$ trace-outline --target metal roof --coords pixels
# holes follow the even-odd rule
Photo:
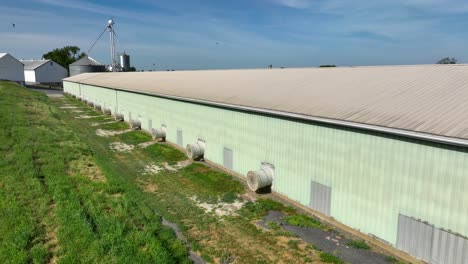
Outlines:
[[[8,54],[6,53],[0,53],[0,58],[4,57],[4,56]]]
[[[47,63],[51,61],[52,60],[48,59],[46,60],[20,60],[24,65],[24,69],[27,70],[34,70]]]
[[[103,65],[94,59],[88,56],[86,56],[78,60],[71,64],[69,65],[72,66],[80,66],[97,65]]]
[[[163,96],[174,97],[249,109],[262,109],[269,112],[301,117],[312,117],[319,121],[337,121],[349,126],[376,127],[383,131],[387,129],[403,131],[417,135],[420,133],[464,140],[468,140],[468,65],[418,65],[414,66],[387,66],[320,68],[235,70],[213,70],[195,71],[116,73],[87,73],[64,79],[67,81]]]

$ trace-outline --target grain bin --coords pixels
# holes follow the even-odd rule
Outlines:
[[[121,68],[125,71],[129,71],[130,67],[130,56],[124,52],[125,53],[120,54],[120,64]]]
[[[69,68],[70,76],[72,76],[84,73],[95,72],[104,72],[106,71],[105,66],[100,63],[94,59],[88,56],[86,56],[70,64]]]

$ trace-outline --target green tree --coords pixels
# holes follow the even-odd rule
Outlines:
[[[136,68],[132,66],[131,66],[128,71],[131,72],[135,72],[136,70]]]
[[[80,48],[76,46],[66,46],[62,48],[57,48],[47,53],[43,54],[43,58],[52,60],[64,67],[68,70],[69,69],[69,65],[76,61],[77,60],[82,58],[86,56],[86,53],[82,52],[80,52]]]
[[[444,58],[443,58],[438,61],[437,64],[457,64],[457,59],[448,57]]]

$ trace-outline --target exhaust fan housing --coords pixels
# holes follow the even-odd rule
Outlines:
[[[167,129],[163,124],[160,128],[156,129],[152,129],[152,138],[155,139],[162,138],[164,140],[166,137]]]
[[[186,148],[186,151],[187,155],[190,159],[194,159],[203,158],[204,154],[205,147],[205,143],[204,141],[199,139],[197,143],[195,144],[188,144]]]
[[[122,121],[124,121],[124,113],[122,112],[120,113],[116,113],[115,116],[115,120]]]
[[[141,129],[141,122],[140,118],[136,118],[138,119],[133,119],[130,121],[130,125],[132,129],[137,130]]]
[[[260,170],[256,171],[249,171],[247,174],[247,182],[248,186],[252,191],[256,191],[262,188],[272,185],[274,179],[275,169],[274,165],[264,162],[262,162]]]
[[[111,115],[111,109],[106,107],[103,108],[103,113],[109,115]]]

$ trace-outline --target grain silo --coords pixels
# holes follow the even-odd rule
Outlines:
[[[120,65],[123,71],[128,71],[130,68],[130,56],[124,52],[125,53],[120,54],[119,59],[120,57]]]
[[[84,73],[97,72],[105,72],[106,70],[105,66],[94,59],[88,56],[86,56],[70,64],[69,68],[70,72],[70,76],[72,76]]]

